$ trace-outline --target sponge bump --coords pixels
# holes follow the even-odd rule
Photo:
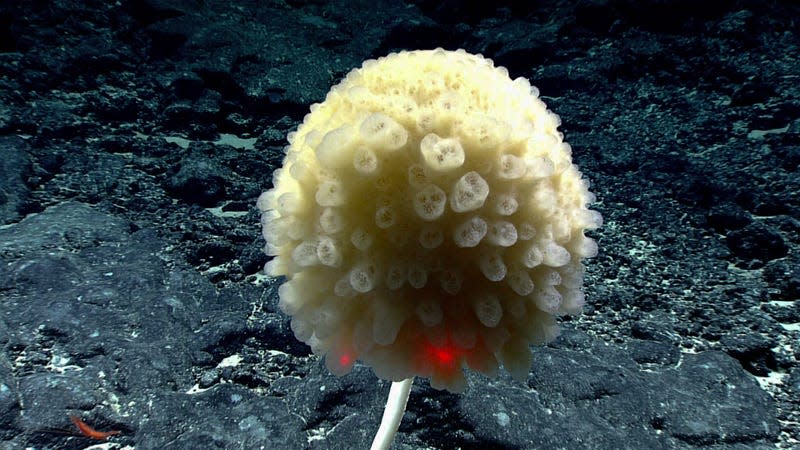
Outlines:
[[[270,275],[288,278],[279,291],[281,309],[292,318],[292,331],[317,354],[325,356],[327,366],[336,376],[348,372],[357,359],[373,368],[378,376],[396,381],[413,376],[429,377],[433,386],[460,392],[466,385],[463,370],[469,368],[493,376],[501,365],[518,378],[525,378],[531,362],[529,345],[548,341],[557,335],[555,315],[579,313],[584,300],[582,259],[597,255],[597,246],[584,232],[600,226],[600,215],[586,207],[594,198],[571,159],[571,150],[557,130],[560,121],[538,97],[538,91],[523,78],[511,80],[506,71],[479,55],[439,49],[398,53],[366,62],[333,88],[322,103],[314,105],[296,132],[290,134],[283,166],[273,174],[273,187],[258,199],[266,253],[274,256],[264,269]]]

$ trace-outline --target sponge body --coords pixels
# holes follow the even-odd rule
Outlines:
[[[291,317],[296,336],[324,356],[332,373],[345,374],[357,359],[371,366],[379,376],[396,381],[416,375],[430,378],[433,386],[458,391],[465,386],[464,366],[493,376],[501,364],[514,375],[524,379],[530,364],[529,344],[547,342],[558,333],[553,315],[578,313],[582,304],[582,259],[596,255],[597,246],[583,231],[600,226],[600,215],[586,208],[593,197],[571,158],[571,150],[557,130],[559,118],[548,110],[525,78],[510,79],[505,69],[478,55],[439,49],[398,53],[362,64],[331,90],[323,103],[313,105],[298,130],[290,135],[283,167],[274,173],[274,187],[259,198],[267,252],[275,256],[265,269],[272,276],[286,275],[280,306]]]

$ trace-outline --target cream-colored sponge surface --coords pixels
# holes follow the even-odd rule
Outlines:
[[[287,277],[279,292],[281,310],[292,317],[291,324],[295,336],[325,358],[326,365],[333,374],[346,374],[359,359],[380,377],[396,381],[413,376],[429,377],[432,386],[457,392],[465,389],[464,367],[494,376],[501,365],[517,379],[526,379],[531,363],[530,345],[554,339],[558,331],[554,316],[579,313],[584,302],[582,259],[596,255],[598,246],[583,232],[601,226],[601,216],[586,205],[594,199],[571,157],[571,149],[557,130],[560,121],[538,97],[538,91],[524,78],[510,79],[506,70],[479,55],[439,49],[396,53],[364,63],[331,89],[323,103],[314,104],[297,131],[290,134],[283,167],[274,171],[273,187],[258,198],[267,253],[273,257],[264,268],[269,275]]]

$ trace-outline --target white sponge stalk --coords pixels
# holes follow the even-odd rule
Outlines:
[[[371,450],[388,450],[390,447],[396,433],[405,411],[411,387],[413,383],[413,376],[402,381],[392,383],[381,423],[371,446]]]

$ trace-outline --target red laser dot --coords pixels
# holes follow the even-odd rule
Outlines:
[[[340,366],[348,366],[352,361],[352,356],[349,354],[344,354],[340,356],[339,361]]]
[[[440,368],[454,368],[458,354],[458,353],[456,348],[448,343],[441,347],[437,347],[427,342],[425,354],[426,359]]]
[[[453,352],[449,349],[443,349],[434,349],[435,356],[440,364],[450,364],[454,361],[454,356]]]

